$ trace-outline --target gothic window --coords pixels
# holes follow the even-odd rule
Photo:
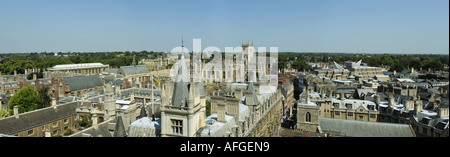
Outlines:
[[[175,134],[182,135],[183,133],[183,127],[182,129],[183,125],[182,122],[184,121],[180,120],[172,120],[174,119],[171,120],[172,126],[172,133]]]
[[[306,114],[306,122],[311,122],[311,115],[308,111]]]

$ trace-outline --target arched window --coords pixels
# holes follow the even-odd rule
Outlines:
[[[306,114],[306,122],[311,122],[311,115],[308,111]]]

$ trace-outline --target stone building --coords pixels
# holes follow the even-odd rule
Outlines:
[[[51,90],[53,90],[53,96],[57,98],[62,97],[67,97],[71,95],[75,96],[84,97],[86,98],[90,96],[87,95],[97,95],[102,92],[103,92],[103,83],[99,76],[97,75],[79,75],[81,76],[65,77],[53,77],[52,80],[52,86]]]
[[[151,82],[152,81],[151,78],[150,72],[146,65],[136,65],[135,58],[133,58],[133,62],[131,66],[121,66],[119,69],[118,73],[124,76],[124,80],[130,82],[131,87],[146,88],[150,88]]]
[[[63,135],[65,131],[69,130],[69,129],[74,131],[78,129],[78,122],[79,118],[76,112],[76,108],[80,105],[80,101],[76,102],[71,102],[69,103],[56,105],[55,101],[51,104],[53,106],[19,114],[18,115],[17,106],[14,110],[14,115],[0,119],[0,134],[14,135],[20,137],[49,137],[57,135]]]
[[[163,88],[162,96],[161,111],[161,137],[195,137],[197,130],[205,125],[204,120],[205,122],[206,112],[205,95],[200,94],[202,90],[204,94],[204,90],[200,82],[194,82],[188,77],[187,72],[188,69],[180,64],[176,80],[173,84],[173,90],[165,90],[171,88],[171,81],[167,81]],[[182,55],[180,63],[187,63]],[[171,95],[171,98],[168,96]]]
[[[249,84],[239,83],[233,83],[229,84],[227,90],[223,92],[216,90],[214,95],[211,96],[211,115],[206,118],[206,126],[202,128],[198,131],[197,136],[204,137],[277,137],[280,133],[281,121],[283,114],[283,99],[285,99],[280,90],[276,89],[276,87],[264,86],[257,83],[250,82]]]
[[[107,68],[109,68],[109,65],[104,65],[100,63],[82,63],[78,64],[72,64],[56,65],[49,69],[47,69],[51,72],[64,72],[80,74],[85,75],[96,75],[100,74]]]
[[[297,108],[297,124],[295,128],[298,132],[302,132],[303,133],[305,132],[314,133],[318,132],[320,112],[320,107],[315,103],[310,101],[310,100],[309,96],[305,98],[307,99],[305,100],[301,101],[298,101]],[[310,95],[309,94],[308,89],[305,94]]]
[[[437,102],[437,101],[430,102],[429,100],[424,100],[419,95],[410,99],[395,99],[393,94],[390,94],[387,102],[378,100],[376,101],[379,105],[380,115],[381,116],[377,119],[382,122],[394,123],[407,124],[411,125],[414,130],[416,135],[420,137],[449,137],[449,126],[448,128],[449,120],[448,98],[443,98]],[[433,100],[433,97],[428,98]],[[397,98],[401,98],[400,96]]]

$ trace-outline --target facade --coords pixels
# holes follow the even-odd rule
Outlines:
[[[187,71],[188,69],[180,64],[177,78],[173,85],[173,91],[165,89],[172,88],[171,81],[167,81],[163,88],[162,96],[161,111],[161,137],[195,137],[197,130],[205,125],[204,120],[205,122],[206,112],[205,96],[201,94],[202,87],[201,82],[194,82],[186,75],[182,75],[183,71]],[[180,63],[187,63],[182,55]],[[171,95],[171,98],[168,96]],[[187,74],[186,72],[183,74]]]
[[[124,76],[124,80],[128,82],[129,82],[131,87],[146,88],[150,88],[151,82],[151,75],[149,70],[146,65],[136,65],[136,64],[133,57],[133,64],[130,66],[121,66],[119,69],[118,73]]]
[[[442,99],[438,104],[436,101],[430,102],[427,100],[421,100],[420,96],[413,97],[413,100],[396,101],[392,95],[390,95],[387,102],[379,102],[380,114],[378,121],[392,123],[409,124],[414,129],[415,133],[418,137],[449,137],[448,127],[449,121],[449,114],[448,99]],[[429,98],[432,99],[433,97]]]
[[[56,65],[49,69],[50,72],[64,72],[81,74],[86,75],[94,75],[101,74],[105,69],[109,67],[109,65],[104,65],[100,63],[82,63],[78,64],[70,64],[60,65]]]
[[[308,133],[314,133],[318,132],[320,112],[320,108],[316,103],[312,102],[311,102],[309,97],[307,97],[305,101],[299,101],[297,105],[297,124],[295,129],[297,132]],[[308,94],[308,92],[304,94]]]
[[[53,77],[52,80],[52,85],[51,89],[54,91],[53,96],[57,98],[62,97],[67,97],[71,95],[73,96],[86,97],[84,98],[90,97],[87,95],[97,95],[101,92],[103,92],[103,82],[99,76],[97,75],[79,75],[81,76],[65,77]]]
[[[0,119],[0,134],[4,134],[16,136],[21,137],[49,137],[57,135],[63,135],[65,131],[69,130],[69,129],[74,131],[78,129],[78,122],[79,118],[75,110],[81,102],[72,102],[70,103],[62,104],[58,105],[54,104],[50,107],[19,114],[15,107],[14,115]]]
[[[224,92],[215,91],[213,96],[211,96],[211,115],[206,118],[206,126],[199,131],[197,136],[202,137],[278,137],[280,133],[281,121],[283,114],[283,101],[284,97],[280,90],[255,83],[250,82],[249,84],[239,83],[232,83],[227,86],[227,90]]]

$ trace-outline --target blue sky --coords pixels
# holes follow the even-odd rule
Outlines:
[[[223,50],[228,46],[238,46],[244,41],[254,41],[255,46],[272,47],[279,47],[279,51],[306,52],[338,52],[361,53],[422,53],[449,54],[449,0],[277,0],[166,0],[162,1],[134,0],[0,0],[0,53],[29,52],[93,52],[116,51],[169,51],[180,44],[181,36],[184,36],[186,47],[192,50],[192,38],[202,38],[202,50],[208,46],[215,46]]]

